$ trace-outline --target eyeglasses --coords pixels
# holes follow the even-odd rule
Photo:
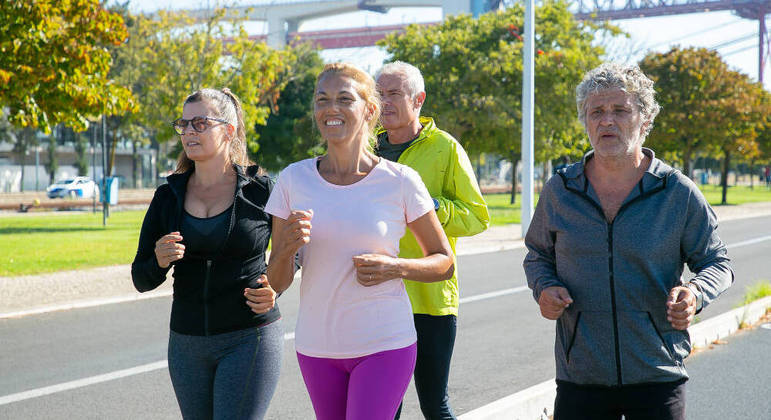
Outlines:
[[[214,121],[226,124],[230,124],[229,122],[221,119],[216,118],[208,117],[197,116],[190,120],[180,118],[176,120],[171,123],[176,133],[180,135],[184,134],[184,133],[189,123],[197,133],[201,133],[207,130],[212,125],[207,121]]]

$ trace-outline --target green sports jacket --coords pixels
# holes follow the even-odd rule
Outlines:
[[[456,237],[476,235],[489,227],[489,215],[487,206],[482,196],[469,159],[461,145],[448,133],[437,128],[432,118],[420,116],[420,121],[423,127],[418,137],[399,157],[398,163],[407,165],[419,173],[431,196],[439,201],[439,208],[436,213],[448,238],[455,255]],[[406,289],[410,298],[414,313],[434,315],[457,315],[459,302],[457,268],[451,279],[433,283],[424,283],[405,279]],[[418,258],[423,256],[423,252],[411,232],[408,230],[400,242],[400,258]]]

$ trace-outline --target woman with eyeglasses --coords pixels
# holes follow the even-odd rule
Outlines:
[[[266,277],[265,253],[271,233],[271,218],[263,211],[273,185],[270,179],[258,173],[258,167],[250,162],[247,156],[241,105],[236,96],[226,88],[222,90],[203,89],[188,96],[184,103],[183,116],[172,123],[181,140],[183,150],[178,159],[176,171],[157,189],[143,222],[136,256],[132,265],[132,279],[137,290],[143,292],[154,289],[164,281],[169,270],[173,266],[174,289],[168,348],[168,368],[183,418],[208,419],[215,418],[262,419],[277,385],[283,349],[283,332],[274,292]]]
[[[376,157],[369,145],[380,113],[380,102],[372,77],[350,64],[328,64],[318,77],[314,95],[314,118],[327,147],[327,155],[294,163],[282,171],[265,210],[273,216],[273,245],[268,275],[275,290],[282,291],[289,287],[293,278],[295,253],[299,251],[302,270],[299,311],[295,335],[295,344],[299,365],[318,420],[366,419],[371,420],[392,420],[409,384],[416,361],[416,335],[411,306],[402,278],[428,282],[451,279],[454,269],[452,251],[434,211],[434,204],[418,173],[406,166]],[[424,258],[398,259],[399,241],[409,227],[424,252]]]

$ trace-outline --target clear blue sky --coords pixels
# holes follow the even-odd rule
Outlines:
[[[629,40],[615,44],[612,52],[613,58],[623,61],[637,61],[650,50],[665,51],[674,45],[716,48],[731,67],[748,75],[757,81],[758,71],[758,22],[741,18],[729,12],[711,12],[706,13],[614,21],[632,36]],[[356,26],[374,26],[404,23],[437,21],[441,19],[441,10],[437,8],[395,8],[385,15],[372,12],[358,12],[347,15],[309,21],[302,24],[300,30],[314,30]],[[356,48],[350,49],[327,51],[323,53],[324,58],[330,61],[334,60],[355,61],[370,71],[375,71],[385,57],[384,53],[376,48]],[[131,7],[133,11],[149,12],[159,9],[200,8],[217,4],[217,0],[131,0]],[[247,5],[266,1],[232,0],[219,2],[219,4]],[[765,87],[771,91],[771,63],[766,62]],[[255,24],[252,29],[258,33],[263,25]],[[771,25],[771,20],[767,19],[767,25]]]

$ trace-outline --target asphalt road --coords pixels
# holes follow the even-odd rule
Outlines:
[[[137,419],[180,419],[167,371],[162,364],[166,357],[170,297],[38,315],[0,321],[0,419]],[[461,414],[553,377],[553,323],[541,318],[525,281],[521,265],[525,250],[516,250],[467,256],[458,259],[462,300],[450,384],[450,393],[456,414]],[[727,243],[737,276],[735,286],[701,314],[702,320],[734,308],[742,299],[745,287],[761,279],[771,279],[767,261],[771,251],[771,217],[726,221],[720,228],[722,238]],[[312,419],[313,414],[297,365],[292,339],[288,336],[282,367],[282,375],[268,415],[272,419]],[[285,331],[293,331],[298,301],[298,287],[293,287],[279,299]],[[745,400],[745,394],[721,382],[723,377],[708,370],[702,373],[691,372],[714,383],[719,398]],[[421,419],[413,387],[405,398],[404,419]],[[771,383],[767,374],[758,380]],[[719,419],[731,417],[698,417]]]
[[[726,339],[719,345],[713,345],[711,349],[692,355],[687,361],[686,366],[691,377],[686,386],[686,403],[688,418],[709,420],[730,419],[767,420],[771,419],[771,348],[771,323],[765,323],[761,327],[747,331],[743,330]]]

